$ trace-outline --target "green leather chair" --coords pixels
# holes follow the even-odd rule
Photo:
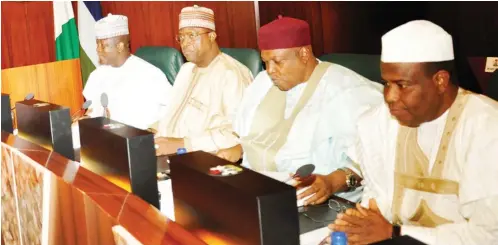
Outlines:
[[[226,54],[229,55],[243,64],[251,71],[255,78],[257,74],[263,70],[262,61],[260,57],[260,55],[258,51],[254,49],[244,48],[221,48],[221,51]]]
[[[498,70],[495,70],[488,82],[487,88],[485,93],[484,94],[489,97],[497,101],[498,101]]]
[[[184,62],[182,54],[176,49],[171,47],[161,46],[145,46],[139,48],[134,54],[155,66],[161,70],[166,76],[169,82],[173,85],[176,77],[180,69]]]
[[[350,69],[372,81],[374,81],[383,84],[381,77],[380,70],[380,55],[355,54],[339,53],[328,54],[322,55],[319,59],[323,61],[326,61],[340,65]]]

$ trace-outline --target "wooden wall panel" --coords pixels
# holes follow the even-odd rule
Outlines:
[[[250,48],[257,48],[256,32],[253,1],[239,2],[226,1],[214,2],[189,2],[185,1],[165,2],[152,2],[147,1],[135,2],[102,1],[103,16],[109,13],[128,15],[129,19],[132,52],[142,46],[170,46],[180,48],[174,39],[178,31],[178,15],[183,7],[197,4],[214,9],[218,36],[218,41],[221,47]],[[2,38],[1,54],[2,60],[1,68],[3,69],[51,62],[55,61],[55,45],[52,2],[27,2],[2,2],[1,18]],[[77,1],[72,1],[73,9],[77,21]]]
[[[306,21],[310,24],[314,53],[318,56],[323,54],[335,52],[340,53],[352,53],[375,54],[380,53],[380,37],[390,29],[409,20],[419,18],[425,13],[425,5],[417,3],[375,2],[338,2],[334,1],[330,2],[268,2],[264,1],[259,3],[261,25],[266,24],[276,19],[279,14],[290,17],[298,18]]]
[[[2,81],[2,93],[6,93],[10,94],[11,103],[14,104],[18,101],[23,100],[27,93],[33,93],[36,99],[52,103],[69,107],[72,114],[79,110],[83,102],[81,77],[79,59],[74,59],[43,64],[28,66],[7,69],[3,69],[1,73]]]
[[[440,25],[453,35],[459,72],[462,77],[461,81],[464,87],[479,92],[479,88],[468,65],[467,57],[498,56],[498,45],[495,44],[498,39],[498,19],[495,15],[498,11],[498,2],[323,2],[304,1],[296,2],[273,2],[259,1],[260,24],[263,25],[277,18],[278,14],[304,19],[310,23],[314,51],[317,56],[331,52],[375,54],[380,53],[380,38],[384,33],[401,24],[413,19],[428,19]],[[239,2],[224,1],[218,2],[200,2],[186,1],[164,2],[130,2],[102,1],[103,15],[110,13],[124,14],[129,17],[132,53],[139,47],[149,45],[164,45],[179,48],[174,38],[178,30],[178,14],[183,7],[198,4],[211,8],[215,11],[218,39],[221,47],[257,48],[253,1]],[[2,57],[1,69],[50,62],[55,60],[53,29],[53,14],[51,2],[2,2]],[[72,3],[77,17],[76,1]]]
[[[379,54],[381,50],[381,36],[393,28],[411,20],[422,19],[427,19],[441,26],[453,36],[457,70],[461,86],[476,92],[482,92],[480,85],[483,81],[478,82],[468,63],[468,57],[498,56],[498,47],[496,43],[498,39],[498,19],[496,15],[498,11],[498,2],[361,2],[263,2],[259,2],[261,26],[273,20],[280,14],[305,20],[310,24],[314,51],[317,56],[328,53],[346,53]]]
[[[103,14],[105,17],[108,13],[117,14],[122,14],[128,16],[129,22],[131,45],[132,52],[142,46],[165,45],[180,48],[179,44],[175,41],[175,37],[178,32],[179,14],[182,8],[196,4],[213,9],[215,16],[216,30],[220,47],[255,48],[257,47],[256,31],[254,13],[254,3],[250,1],[242,2],[221,1],[219,2],[196,2],[176,1],[174,2],[102,2]]]
[[[55,43],[53,21],[53,15],[52,2],[1,2],[2,38],[2,62],[1,67],[2,69],[21,66],[44,63],[55,61]]]

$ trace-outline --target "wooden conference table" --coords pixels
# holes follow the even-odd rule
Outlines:
[[[6,132],[2,131],[2,244],[22,244],[17,242],[22,239],[24,244],[41,244],[37,241],[47,244],[72,244],[77,245],[116,244],[112,228],[117,225],[122,226],[140,242],[147,245],[160,244],[205,244],[199,234],[187,231],[174,222],[169,220],[155,208],[136,196],[111,183],[102,177],[79,166],[78,162],[69,160],[56,153]]]
[[[157,209],[140,198],[119,187],[102,177],[80,166],[79,162],[73,161],[24,139],[2,131],[2,244],[20,244],[21,239],[26,244],[72,244],[76,245],[117,244],[117,237],[124,235],[115,233],[117,227],[122,228],[142,244],[151,245],[168,244],[186,244],[190,245],[203,244],[243,244],[234,239],[208,229],[185,229],[181,225],[170,220]],[[299,221],[302,233],[325,226],[337,215],[326,207],[321,207],[310,207],[300,211]],[[335,199],[349,207],[345,200]]]

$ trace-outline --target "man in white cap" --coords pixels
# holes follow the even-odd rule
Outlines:
[[[108,98],[108,109],[111,119],[141,129],[147,129],[159,121],[164,114],[170,94],[171,86],[166,77],[159,69],[138,57],[130,54],[128,20],[126,16],[110,14],[98,21],[95,26],[96,30],[97,48],[100,66],[91,73],[84,89],[83,94],[86,100],[92,100],[92,104],[87,113],[90,117],[99,117],[104,115],[104,109],[101,103],[101,94],[106,94]]]
[[[199,150],[214,153],[237,145],[239,139],[233,134],[232,119],[242,98],[244,89],[252,82],[253,76],[248,68],[233,58],[221,52],[216,41],[216,34],[214,13],[210,8],[196,6],[183,8],[179,16],[179,32],[177,39],[181,46],[182,51],[188,62],[182,66],[175,80],[172,95],[172,100],[164,118],[159,125],[156,141],[157,155],[176,153],[178,148],[184,148],[188,151],[195,151]],[[224,151],[219,156],[232,161],[240,159],[240,152],[235,149],[231,151]]]
[[[449,244],[453,245],[476,244],[498,244],[498,166],[497,162],[498,142],[498,102],[482,95],[474,94],[459,87],[453,66],[454,58],[452,37],[440,27],[428,21],[419,20],[409,22],[390,31],[382,37],[381,74],[386,83],[384,94],[385,104],[366,113],[358,123],[359,138],[350,154],[351,158],[360,164],[365,186],[362,204],[342,215],[329,227],[333,230],[347,232],[349,244],[367,244],[401,235],[407,235],[427,244]]]

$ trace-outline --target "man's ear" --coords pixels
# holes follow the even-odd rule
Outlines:
[[[432,78],[432,79],[440,94],[444,93],[449,86],[451,82],[450,79],[450,75],[448,71],[444,70],[440,70],[434,74]]]
[[[124,42],[120,41],[117,46],[118,52],[121,53],[125,50],[125,46]]]
[[[298,52],[299,58],[300,58],[302,62],[306,64],[310,60],[311,56],[311,49],[310,49],[307,47],[301,47]]]
[[[217,36],[216,32],[211,32],[207,35],[209,36],[209,40],[212,42],[216,40]]]

